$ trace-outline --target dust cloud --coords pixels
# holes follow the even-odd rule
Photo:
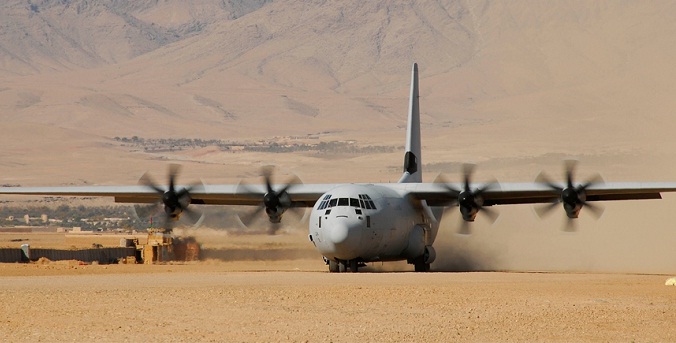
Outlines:
[[[596,272],[623,273],[648,273],[667,274],[676,272],[676,235],[670,225],[674,220],[669,218],[672,199],[665,200],[647,201],[606,202],[604,215],[597,220],[583,210],[576,222],[574,233],[566,230],[563,208],[542,220],[537,217],[529,206],[507,206],[500,208],[501,216],[493,225],[479,218],[472,226],[471,235],[458,235],[459,220],[457,216],[445,217],[435,244],[437,259],[432,265],[432,271],[483,271],[494,270],[517,271]]]

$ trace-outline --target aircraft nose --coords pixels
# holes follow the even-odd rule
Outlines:
[[[330,236],[331,242],[336,245],[339,245],[344,243],[348,240],[350,231],[349,227],[343,223],[337,223],[331,227]]]
[[[355,225],[351,225],[346,221],[339,220],[332,224],[330,228],[329,239],[336,257],[347,260],[355,257],[359,250],[359,246],[361,239],[361,230],[359,226]]]

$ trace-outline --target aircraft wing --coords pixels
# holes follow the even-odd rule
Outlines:
[[[158,201],[160,196],[156,190],[145,186],[69,186],[67,187],[0,187],[0,194],[17,195],[55,196],[74,197],[112,197],[117,203],[153,203]],[[243,186],[235,184],[223,185],[176,186],[176,189],[190,188],[191,204],[220,205],[260,205],[267,188],[263,185],[251,185]],[[323,194],[337,185],[331,184],[300,184],[291,186],[287,191],[294,205],[300,207],[312,207],[322,194]],[[273,186],[274,189],[279,189],[284,186]]]
[[[160,199],[157,191],[145,186],[69,186],[65,187],[0,187],[0,194],[78,197],[112,197],[117,203],[154,203]],[[216,205],[259,205],[266,191],[265,185],[246,185],[229,184],[227,185],[210,185],[190,186],[191,204]],[[586,201],[661,199],[661,192],[676,192],[676,182],[655,182],[651,183],[635,182],[607,183],[590,186],[586,190]],[[544,184],[536,183],[502,183],[482,192],[483,206],[516,204],[550,203],[560,195]],[[456,200],[441,183],[389,183],[380,185],[392,188],[420,200],[425,200],[430,206],[449,206]],[[294,205],[298,207],[312,207],[322,195],[339,184],[299,184],[291,186],[287,191]],[[454,183],[446,185],[457,190],[464,188],[463,184]],[[275,190],[284,186],[273,186]],[[478,183],[473,188],[482,186]],[[175,186],[179,189],[185,186]]]
[[[594,185],[585,189],[586,201],[636,200],[651,199],[661,199],[661,192],[676,192],[676,182],[655,182],[651,183],[637,182],[624,182],[622,183],[606,183]],[[502,183],[484,191],[482,195],[484,206],[514,204],[526,204],[549,203],[561,196],[545,184],[535,183]],[[430,206],[447,206],[455,200],[446,187],[441,184],[433,183],[421,183],[419,184],[405,184],[403,191],[420,200],[425,200]],[[454,184],[447,184],[448,187],[459,190],[463,189],[464,185],[458,183]],[[473,185],[472,189],[476,188],[482,185]]]

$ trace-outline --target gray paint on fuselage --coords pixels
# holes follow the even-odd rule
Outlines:
[[[359,199],[360,194],[367,194],[375,204],[376,209],[368,209],[360,208],[361,215],[356,212],[357,208],[350,206],[337,206],[319,210],[320,200],[314,206],[310,216],[309,233],[316,248],[325,257],[332,260],[347,260],[358,259],[365,262],[399,260],[418,257],[410,255],[408,251],[413,231],[419,226],[429,227],[427,242],[417,242],[416,246],[426,243],[432,245],[438,229],[437,220],[426,221],[423,212],[426,205],[421,204],[417,206],[404,195],[394,189],[382,185],[366,184],[349,184],[336,187],[319,198],[324,199],[325,195],[330,194],[332,199],[339,198],[354,198]],[[420,235],[412,236],[417,240]]]

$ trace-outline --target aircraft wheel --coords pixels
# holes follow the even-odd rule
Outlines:
[[[339,266],[339,272],[343,273],[347,271],[348,268],[347,261],[342,261],[342,260],[338,262]]]
[[[358,272],[358,263],[357,259],[353,259],[349,261],[349,267],[351,271],[351,272],[355,273]]]
[[[329,268],[329,272],[332,273],[338,273],[339,271],[339,264],[336,262],[332,260],[329,260],[328,262]]]
[[[416,272],[429,272],[430,270],[430,264],[426,263],[417,263],[414,265],[415,271]]]
[[[414,260],[414,268],[415,272],[429,272],[430,270],[430,263],[426,263],[424,256],[420,256]]]

